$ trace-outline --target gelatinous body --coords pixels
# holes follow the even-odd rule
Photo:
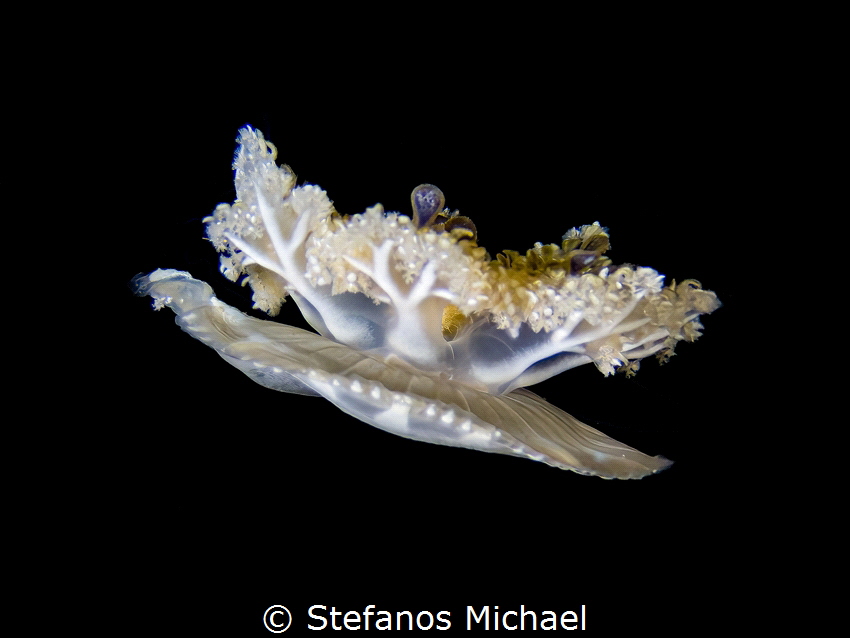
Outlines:
[[[668,459],[649,456],[607,437],[524,388],[573,367],[592,362],[606,375],[619,369],[633,375],[641,358],[654,354],[666,360],[678,340],[693,340],[701,334],[698,316],[718,308],[716,296],[693,281],[663,286],[663,277],[650,268],[614,267],[605,255],[609,237],[598,223],[567,231],[560,245],[536,245],[524,255],[507,250],[493,261],[476,242],[476,227],[469,219],[443,208],[443,192],[431,185],[418,186],[412,195],[413,217],[385,212],[379,205],[357,215],[339,215],[322,189],[312,185],[297,186],[291,169],[275,164],[276,150],[258,131],[245,127],[234,164],[237,201],[220,205],[206,221],[208,237],[220,253],[222,274],[252,286],[255,306],[274,316],[287,295],[293,298],[317,334],[275,322],[254,319],[216,299],[209,285],[177,270],[158,270],[134,280],[139,294],[153,296],[155,307],[170,306],[182,328],[260,384],[279,391],[322,396],[347,413],[378,428],[417,440],[520,456],[578,472],[610,478],[639,478],[669,466]]]

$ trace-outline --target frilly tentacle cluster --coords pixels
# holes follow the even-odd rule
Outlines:
[[[679,340],[694,340],[700,333],[699,315],[718,308],[716,296],[692,281],[664,286],[664,277],[651,268],[613,265],[604,254],[610,245],[606,230],[596,223],[567,231],[560,246],[537,244],[524,255],[508,250],[493,259],[468,234],[426,224],[421,228],[411,216],[384,212],[380,205],[351,217],[338,214],[324,191],[313,185],[296,186],[291,168],[275,165],[276,149],[255,130],[243,128],[235,164],[237,200],[233,205],[221,204],[207,221],[209,238],[222,254],[221,271],[233,281],[241,277],[253,288],[255,306],[275,315],[286,294],[294,294],[314,327],[325,336],[362,349],[388,348],[411,365],[446,372],[464,382],[485,385],[489,391],[501,392],[545,379],[536,363],[558,355],[566,355],[546,366],[546,377],[590,360],[606,375],[620,368],[633,374],[639,359],[657,353],[666,360]],[[381,309],[366,311],[350,297],[365,296]]]
[[[412,194],[413,214],[386,213],[379,204],[358,215],[339,215],[324,190],[312,185],[298,186],[291,168],[275,164],[277,150],[258,130],[242,128],[234,164],[237,201],[219,205],[206,221],[208,237],[221,255],[221,270],[228,279],[252,286],[255,306],[274,316],[287,296],[292,296],[308,320],[325,341],[347,347],[345,356],[359,358],[355,368],[372,368],[380,362],[399,376],[398,383],[434,388],[449,381],[471,394],[464,399],[471,423],[481,416],[469,407],[476,402],[485,407],[495,396],[526,403],[532,395],[518,389],[590,361],[607,375],[619,369],[634,374],[640,359],[653,354],[666,361],[678,341],[696,339],[700,334],[699,316],[719,307],[716,296],[692,280],[664,285],[664,277],[651,268],[613,264],[605,254],[609,247],[608,232],[597,223],[568,230],[559,246],[538,244],[524,254],[506,250],[494,259],[477,243],[473,221],[443,208],[444,198],[438,188],[423,184]],[[515,435],[514,450],[527,449],[522,455],[542,459],[555,465],[604,475],[605,443],[584,461],[563,451],[578,443],[561,441],[551,450],[538,435],[529,453],[525,437],[535,428],[524,419],[522,427],[509,421],[494,430],[500,436]],[[322,394],[350,412],[355,413],[334,391],[319,389],[322,372],[277,348],[275,369],[283,370],[278,389]],[[138,284],[141,290],[177,310],[181,303],[165,290],[201,290],[186,273],[159,271]],[[209,307],[208,329],[223,336],[212,316],[233,317],[212,295],[197,307]],[[423,440],[437,440],[385,425],[404,421],[397,405],[395,419],[359,416],[374,425]],[[225,359],[248,361],[230,354],[236,342],[215,338]],[[366,382],[346,376],[343,385],[356,395]],[[640,456],[644,474],[664,466],[633,450]],[[473,437],[458,445],[491,449]],[[564,414],[562,426],[584,441]],[[611,476],[641,474],[633,468]],[[557,409],[544,403],[541,414]],[[400,406],[412,406],[399,395]],[[257,334],[266,329],[251,323]],[[493,428],[492,418],[480,426]]]

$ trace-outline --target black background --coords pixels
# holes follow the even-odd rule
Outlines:
[[[270,604],[288,605],[301,627],[313,603],[361,611],[368,603],[390,611],[451,610],[454,631],[461,628],[466,604],[562,611],[587,605],[591,628],[678,631],[697,623],[719,598],[713,582],[742,568],[738,517],[750,504],[738,481],[748,470],[736,439],[748,426],[736,381],[745,326],[740,288],[741,228],[759,224],[759,214],[751,188],[751,117],[742,88],[700,69],[634,69],[589,84],[566,73],[537,77],[505,69],[485,79],[472,67],[452,86],[415,67],[390,84],[360,68],[344,81],[291,67],[277,76],[196,86],[187,68],[185,86],[143,89],[103,108],[120,174],[103,239],[109,246],[108,284],[115,300],[92,311],[101,328],[102,360],[120,360],[99,373],[112,401],[86,432],[103,452],[83,472],[91,475],[92,495],[106,521],[116,583],[146,609],[132,622],[153,628],[231,625],[242,635],[264,635],[260,615]],[[303,182],[320,184],[341,212],[356,213],[375,203],[407,213],[411,188],[426,181],[442,188],[449,206],[472,218],[490,255],[507,248],[525,251],[537,241],[557,243],[568,228],[598,221],[610,229],[612,260],[653,267],[671,279],[696,278],[725,304],[703,320],[706,334],[694,344],[682,343],[668,365],[646,360],[636,378],[605,378],[591,365],[570,371],[534,388],[540,395],[617,440],[676,461],[668,471],[639,481],[604,481],[525,460],[407,441],[350,418],[322,399],[274,393],[255,384],[174,325],[171,311],[151,312],[149,300],[132,296],[129,278],[161,267],[186,270],[211,284],[221,300],[248,312],[251,292],[224,279],[200,221],[219,203],[233,201],[231,168],[237,129],[249,123],[263,132]],[[279,320],[300,325],[296,305],[287,302]]]

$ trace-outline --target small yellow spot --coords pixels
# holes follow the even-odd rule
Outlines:
[[[456,337],[461,326],[467,321],[467,317],[461,312],[457,306],[450,304],[445,307],[442,318],[442,332],[445,339],[451,340]]]

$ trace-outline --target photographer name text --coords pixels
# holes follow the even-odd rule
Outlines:
[[[308,609],[307,629],[318,631],[327,629],[356,631],[361,630],[416,630],[427,631],[432,630],[445,631],[452,628],[452,612],[443,610],[437,612],[404,610],[392,612],[378,609],[375,605],[368,605],[362,610],[338,610],[335,606],[313,605]],[[522,605],[517,609],[502,609],[497,605],[489,606],[466,606],[464,617],[465,630],[514,630],[527,631],[586,630],[586,606],[582,604],[578,610],[556,611],[547,610],[537,611]]]

